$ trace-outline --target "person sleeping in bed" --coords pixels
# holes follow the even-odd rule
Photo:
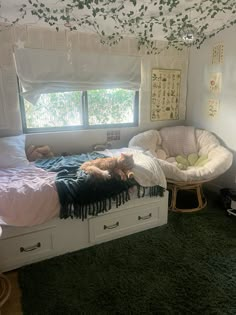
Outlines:
[[[121,153],[120,157],[116,157],[98,158],[98,159],[85,162],[81,165],[80,169],[91,175],[95,177],[95,178],[107,180],[113,177],[119,176],[122,181],[126,181],[128,178],[132,178],[134,175],[132,171],[131,170],[134,166],[133,154],[129,154]]]

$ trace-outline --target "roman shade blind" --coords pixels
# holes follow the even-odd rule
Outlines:
[[[23,88],[23,96],[32,103],[36,102],[40,94],[58,92],[81,90],[101,89],[110,88],[139,89],[141,81],[141,58],[138,56],[122,55],[91,53],[77,52],[73,51],[68,57],[68,51],[62,50],[51,50],[23,48],[21,49],[15,49],[14,55],[17,74]]]

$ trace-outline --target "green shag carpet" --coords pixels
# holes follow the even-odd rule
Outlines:
[[[185,214],[169,213],[169,221],[167,225],[149,230],[83,250],[24,267],[19,270],[19,280],[22,291],[22,307],[25,315],[45,315],[108,314],[214,314],[219,315],[236,314],[236,218],[227,216],[217,200],[212,200],[207,208],[197,213]]]

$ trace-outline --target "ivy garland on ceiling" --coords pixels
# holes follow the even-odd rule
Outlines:
[[[138,48],[146,47],[147,53],[158,53],[160,52],[155,45],[155,41],[157,29],[161,30],[167,42],[166,49],[172,46],[180,50],[189,45],[193,45],[199,48],[206,39],[214,36],[221,31],[232,26],[236,23],[236,0],[207,0],[195,1],[187,0],[183,1],[175,0],[146,0],[144,1],[134,0],[58,0],[53,4],[49,5],[50,1],[41,0],[25,0],[26,2],[19,7],[17,19],[11,21],[4,19],[11,25],[15,25],[22,22],[25,17],[31,15],[35,17],[35,21],[40,20],[59,31],[61,29],[65,27],[71,31],[87,29],[94,31],[99,35],[102,43],[112,46],[117,44],[126,36],[131,36],[136,38],[138,42]],[[212,23],[215,19],[222,20],[219,26],[212,28]],[[112,26],[110,30],[107,26],[107,23]]]

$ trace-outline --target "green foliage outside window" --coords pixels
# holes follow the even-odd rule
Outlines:
[[[81,92],[77,91],[75,92],[54,93],[46,94],[42,94],[36,104],[33,105],[26,100],[24,101],[26,117],[26,122],[27,128],[37,128],[56,127],[82,125],[82,119]]]
[[[77,91],[43,94],[39,98],[36,104],[32,104],[25,99],[23,105],[24,106],[26,129],[54,128],[53,127],[59,128],[62,127],[97,125],[99,125],[134,123],[134,103],[135,91],[120,89],[109,89],[105,90],[93,90],[86,92]],[[87,93],[88,104],[83,103],[87,99],[82,97],[82,93]],[[88,117],[88,121],[86,121],[86,117]]]
[[[98,90],[88,91],[88,110],[89,124],[93,125],[102,124],[130,123],[134,122],[133,121],[134,115],[133,116],[134,108],[134,91],[119,89],[112,90],[112,89],[106,90]]]

